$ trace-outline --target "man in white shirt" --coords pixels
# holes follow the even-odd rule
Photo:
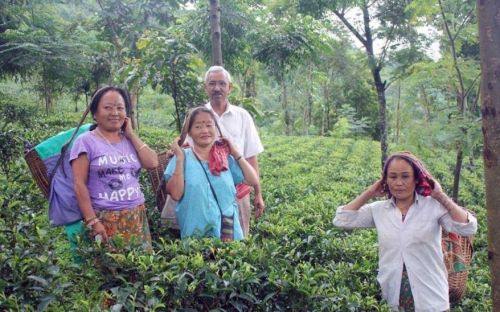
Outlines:
[[[257,157],[264,149],[259,137],[252,118],[246,110],[238,106],[231,105],[227,98],[232,88],[232,83],[230,74],[221,66],[211,66],[205,74],[205,82],[204,87],[210,99],[206,106],[214,111],[223,135],[229,138],[233,144],[235,144],[239,151],[254,168],[259,176],[259,167]],[[242,186],[238,186],[237,189],[242,198],[238,198],[240,221],[245,237],[249,235],[249,225],[251,212],[249,190]],[[257,218],[261,216],[265,208],[259,182],[255,187],[254,209]]]

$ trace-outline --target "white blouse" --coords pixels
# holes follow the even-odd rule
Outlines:
[[[378,233],[379,255],[379,270],[377,279],[381,286],[383,298],[387,300],[392,309],[397,310],[399,303],[399,298],[403,266],[405,264],[415,304],[415,311],[444,311],[449,309],[448,280],[441,247],[442,227],[446,230],[464,236],[469,236],[475,234],[477,230],[477,219],[468,212],[468,223],[461,223],[453,221],[451,216],[441,204],[430,196],[426,197],[416,194],[415,200],[403,221],[401,213],[392,199],[374,202],[363,206],[358,210],[344,210],[342,206],[338,207],[333,223],[336,226],[347,229],[376,227]]]

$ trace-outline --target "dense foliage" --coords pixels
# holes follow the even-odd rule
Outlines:
[[[376,233],[372,230],[346,232],[333,228],[331,221],[336,207],[349,200],[373,181],[380,174],[378,142],[359,139],[263,136],[266,151],[261,157],[262,182],[267,209],[262,219],[253,223],[252,236],[247,241],[224,244],[214,239],[174,239],[170,231],[161,225],[148,180],[142,177],[154,242],[154,252],[148,255],[136,250],[123,254],[112,254],[94,244],[82,243],[80,253],[84,260],[82,264],[74,264],[62,229],[49,227],[47,219],[47,204],[36,187],[22,158],[9,160],[11,175],[1,175],[0,262],[0,310],[38,310],[43,311],[98,310],[108,306],[116,311],[148,310],[175,311],[389,311],[381,300],[376,278],[377,256]],[[453,311],[486,311],[490,309],[489,292],[489,274],[487,264],[484,200],[481,163],[477,162],[476,166],[464,170],[462,198],[465,205],[477,214],[481,226],[475,241],[476,252],[471,270],[466,296]],[[61,129],[72,126],[77,122],[74,114],[65,113],[48,119],[41,119],[31,125],[28,137],[35,143]],[[423,156],[434,175],[448,188],[452,180],[453,158],[437,149]],[[172,137],[166,130],[146,126],[141,127],[140,135],[158,150],[163,150]]]

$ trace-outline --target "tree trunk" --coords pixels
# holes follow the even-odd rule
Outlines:
[[[379,121],[382,168],[387,156],[388,145],[387,138],[387,131],[386,102],[385,91],[386,83],[382,81],[380,73],[384,62],[384,57],[377,61],[374,52],[374,45],[370,23],[370,17],[368,8],[369,4],[366,0],[361,3],[361,7],[363,14],[364,38],[361,33],[357,31],[355,27],[348,21],[343,12],[334,10],[334,13],[342,22],[355,36],[363,45],[365,48],[371,72],[373,77],[379,105]]]
[[[244,79],[244,91],[245,97],[250,98],[255,98],[256,96],[255,74],[255,71],[252,69],[248,68],[245,72]]]
[[[382,168],[387,157],[388,144],[387,141],[387,131],[388,133],[387,126],[386,107],[385,86],[385,82],[382,82],[379,68],[374,68],[372,72],[374,78],[376,90],[377,91],[379,106],[379,127],[380,133],[381,155],[381,162]]]
[[[48,117],[50,110],[50,106],[51,106],[50,102],[50,98],[46,94],[44,95],[45,109],[46,114]]]
[[[456,159],[454,171],[454,177],[452,195],[452,199],[457,203],[458,203],[459,191],[459,187],[460,177],[463,160],[463,147],[461,142],[460,141],[457,150]]]
[[[222,52],[221,45],[221,39],[220,16],[220,9],[219,0],[210,0],[210,15],[211,27],[212,49],[212,65],[216,65],[223,66]]]
[[[484,141],[483,157],[484,161],[487,219],[488,227],[488,256],[491,274],[492,304],[493,311],[500,311],[500,228],[497,223],[500,218],[500,193],[498,189],[500,182],[500,81],[499,77],[500,69],[500,59],[497,54],[500,49],[500,21],[498,17],[500,13],[500,0],[477,0],[477,12],[479,29],[481,69],[481,102],[482,126]]]
[[[280,82],[281,80],[282,94],[282,106],[284,114],[285,132],[286,135],[291,135],[291,118],[289,108],[288,106],[287,91],[284,75],[282,72]]]
[[[326,130],[326,125],[327,121],[326,116],[326,109],[329,104],[328,89],[328,87],[326,83],[324,83],[323,88],[323,94],[324,102],[321,109],[322,110],[321,119],[321,128],[320,132],[321,136],[325,136]]]
[[[136,100],[136,128],[133,128],[139,130],[140,126],[139,110],[139,106],[140,100],[139,102],[140,94],[140,88],[137,93]]]
[[[138,83],[133,85],[130,89],[130,93],[131,109],[129,116],[132,122],[132,125],[133,129],[137,129],[138,124],[137,115],[137,105],[139,94],[140,87]]]
[[[47,73],[45,65],[42,65],[41,86],[41,90],[44,101],[45,107],[45,112],[47,116],[51,110],[51,105],[52,107],[51,101],[50,88],[49,84],[47,80]]]
[[[50,115],[49,114],[52,110],[52,102],[53,104],[52,97],[52,91],[49,84],[45,78],[41,78],[43,79],[43,94],[45,103],[45,107],[46,115]]]
[[[400,113],[401,95],[401,84],[399,84],[398,87],[398,96],[396,112],[396,133],[395,140],[396,144],[399,144],[400,132],[400,118],[401,120]]]
[[[463,161],[464,155],[463,151],[464,149],[465,139],[467,136],[468,130],[465,126],[461,126],[460,129],[463,135],[458,139],[456,153],[456,159],[454,173],[454,177],[452,193],[452,199],[458,203],[459,199],[459,189],[461,172]],[[459,93],[457,96],[457,101],[458,109],[461,114],[463,120],[465,120],[465,108],[467,105],[466,96]]]
[[[425,88],[424,85],[421,85],[420,87],[421,95],[420,97],[422,105],[424,111],[425,121],[428,122],[429,122],[431,118],[430,109],[430,105],[427,93]]]
[[[325,116],[326,106],[325,104],[322,108],[322,111],[323,113],[321,117],[321,122],[320,135],[323,136],[325,135],[325,130],[326,118]]]
[[[306,106],[304,110],[304,118],[303,122],[304,126],[304,134],[308,135],[308,131],[311,123],[311,119],[313,102],[313,85],[312,80],[313,66],[311,62],[308,66],[308,81],[309,81],[307,89],[307,101]]]
[[[331,129],[331,125],[330,110],[331,107],[328,103],[326,106],[326,112],[325,116],[326,120],[326,134]]]

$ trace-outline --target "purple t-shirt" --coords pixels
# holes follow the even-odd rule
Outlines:
[[[139,180],[139,174],[141,167],[137,154],[133,146],[129,140],[124,137],[120,143],[110,144],[93,132],[87,132],[78,137],[75,141],[71,150],[70,157],[70,161],[76,159],[81,153],[86,153],[90,163],[87,185],[90,196],[92,207],[96,210],[118,210],[132,208],[144,203],[144,195],[140,189]]]

